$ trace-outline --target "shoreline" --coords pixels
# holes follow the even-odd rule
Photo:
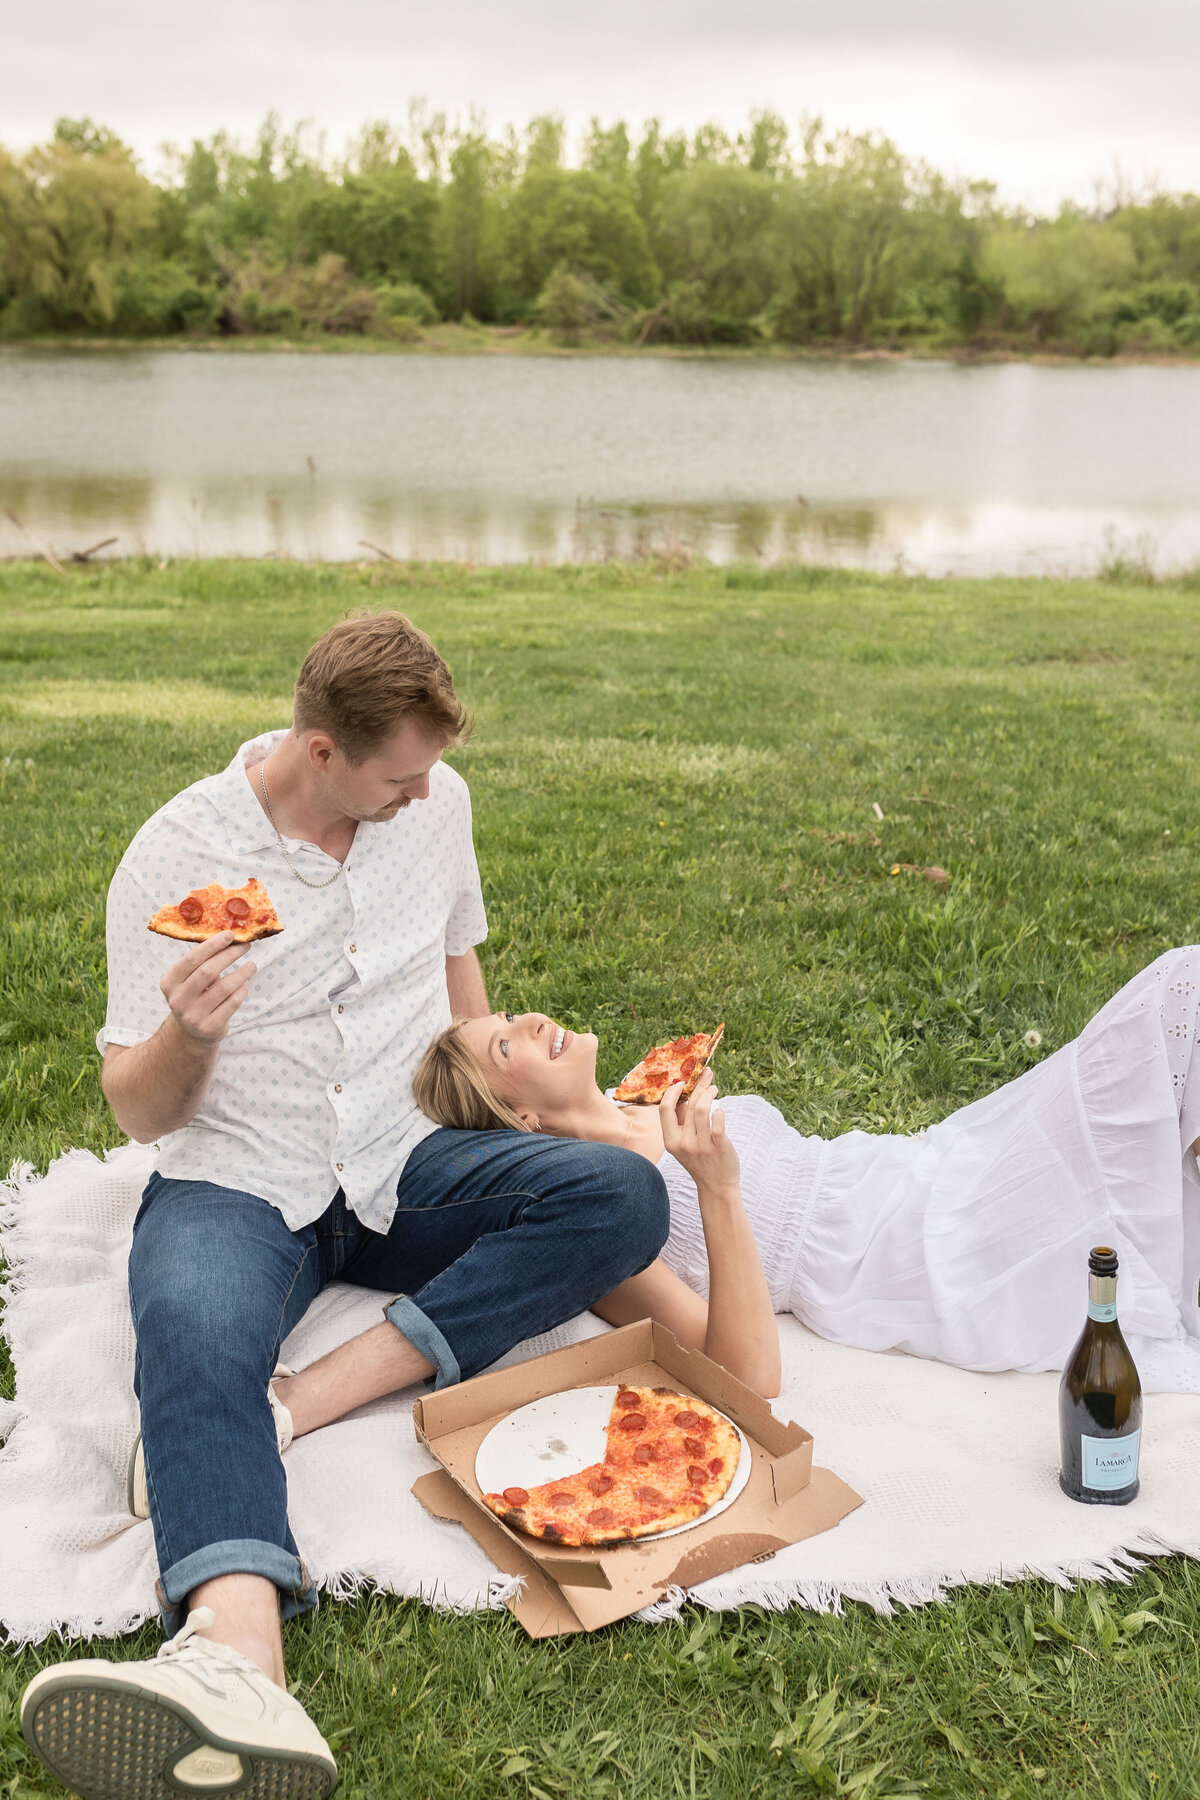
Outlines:
[[[0,340],[0,352],[136,353],[145,351],[208,354],[477,356],[579,360],[620,359],[802,363],[952,363],[963,367],[1022,363],[1041,366],[1106,368],[1139,366],[1200,367],[1200,345],[1193,350],[1120,352],[1106,356],[1059,348],[1024,348],[1014,345],[806,345],[630,345],[603,338],[568,345],[538,331],[506,326],[444,324],[423,329],[416,341],[355,336],[293,339],[264,336],[126,338],[122,337],[60,336]]]

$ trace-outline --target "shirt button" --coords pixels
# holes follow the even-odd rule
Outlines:
[[[357,946],[352,942],[349,946],[349,952],[353,954],[357,952]]]
[[[339,1004],[337,1009],[339,1014],[344,1012],[344,1004]]]
[[[334,1085],[334,1089],[335,1093],[342,1093],[342,1084],[339,1083]]]
[[[342,1172],[344,1167],[343,1163],[339,1161],[336,1165],[338,1172]]]

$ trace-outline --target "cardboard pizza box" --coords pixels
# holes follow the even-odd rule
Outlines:
[[[413,1408],[416,1432],[442,1467],[415,1482],[412,1491],[432,1515],[462,1524],[503,1572],[524,1577],[522,1591],[508,1606],[533,1638],[598,1629],[662,1598],[673,1587],[689,1588],[745,1563],[769,1560],[779,1549],[830,1528],[863,1501],[831,1471],[812,1467],[813,1438],[801,1425],[777,1421],[766,1401],[701,1352],[684,1350],[666,1328],[646,1320],[518,1365],[486,1374],[420,1398]],[[718,1407],[741,1427],[750,1445],[753,1466],[745,1489],[723,1513],[670,1538],[633,1540],[609,1548],[556,1546],[514,1531],[484,1505],[474,1474],[475,1455],[488,1430],[518,1407],[561,1390],[611,1383],[669,1387]]]

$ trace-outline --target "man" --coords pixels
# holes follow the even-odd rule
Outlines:
[[[486,934],[466,785],[440,758],[469,727],[448,670],[428,639],[397,612],[337,623],[309,652],[296,685],[293,726],[244,744],[226,770],[177,794],[136,835],[113,878],[108,905],[109,1007],[101,1033],[104,1090],[122,1130],[161,1149],[134,1226],[129,1272],[142,1433],[133,1477],[153,1524],[160,1574],[156,1592],[169,1641],[153,1662],[76,1661],[42,1672],[25,1691],[21,1722],[32,1748],[77,1792],[136,1800],[189,1791],[300,1798],[331,1793],[337,1766],[317,1727],[286,1690],[280,1624],[318,1601],[288,1524],[282,1451],[288,1440],[422,1378],[440,1386],[476,1374],[520,1340],[576,1314],[653,1261],[668,1232],[665,1186],[650,1162],[626,1150],[529,1134],[441,1130],[416,1109],[410,1081],[427,1045],[452,1017],[490,1010],[474,947]],[[253,874],[264,883],[284,930],[247,950],[225,933],[186,950],[145,928],[153,911],[213,882],[239,888]],[[335,1277],[386,1293],[380,1324],[297,1375],[276,1367],[280,1346],[324,1284]]]

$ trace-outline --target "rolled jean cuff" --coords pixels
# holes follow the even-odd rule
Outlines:
[[[154,1587],[163,1627],[168,1636],[174,1636],[186,1622],[186,1604],[189,1593],[202,1583],[228,1574],[247,1573],[261,1576],[275,1584],[280,1593],[280,1614],[283,1621],[318,1607],[318,1593],[301,1558],[266,1540],[222,1540],[192,1553],[161,1574]]]
[[[458,1383],[461,1379],[460,1365],[451,1348],[439,1329],[414,1303],[408,1295],[399,1295],[384,1310],[385,1316],[418,1351],[434,1366],[436,1371],[435,1390]]]

